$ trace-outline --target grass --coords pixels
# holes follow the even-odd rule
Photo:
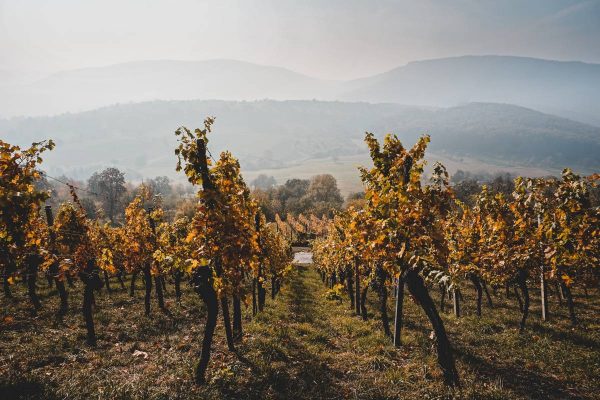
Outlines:
[[[453,344],[463,387],[453,392],[443,386],[428,323],[419,308],[409,298],[405,303],[405,323],[402,348],[395,349],[383,334],[377,313],[376,298],[368,297],[369,321],[363,321],[350,310],[348,301],[326,300],[327,291],[314,268],[303,266],[296,269],[275,301],[268,300],[265,311],[252,319],[246,310],[243,339],[234,353],[227,351],[222,325],[218,325],[206,386],[195,386],[190,379],[200,351],[204,314],[200,299],[187,286],[180,306],[174,302],[173,290],[170,286],[166,302],[171,314],[160,313],[154,302],[152,318],[144,317],[142,290],[132,300],[126,291],[120,289],[97,296],[95,318],[99,345],[95,350],[84,345],[85,332],[80,312],[81,286],[71,290],[71,311],[61,323],[52,316],[57,303],[55,291],[40,288],[44,309],[35,317],[30,314],[24,288],[14,287],[18,302],[0,299],[0,399],[26,398],[71,399],[186,399],[261,398],[286,399],[323,398],[327,399],[442,398],[479,398],[502,399],[533,398],[600,398],[600,324],[597,318],[600,300],[596,292],[584,301],[580,292],[576,293],[581,327],[571,328],[565,311],[551,298],[552,321],[544,323],[539,320],[539,308],[535,290],[527,332],[518,334],[519,315],[515,299],[506,299],[499,291],[493,311],[484,306],[481,319],[474,315],[474,292],[465,288],[464,316],[457,320],[448,312],[442,314]]]

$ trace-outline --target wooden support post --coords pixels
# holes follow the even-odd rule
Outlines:
[[[453,308],[455,317],[460,317],[460,302],[459,300],[460,296],[459,289],[455,288],[453,290]]]
[[[355,302],[356,314],[361,316],[360,300],[361,296],[360,285],[360,280],[358,263],[355,260]]]
[[[540,286],[541,308],[541,313],[542,321],[547,321],[549,318],[548,310],[547,283],[545,277],[545,269],[544,265],[540,265]],[[541,219],[538,213],[537,220],[538,229],[541,224]],[[543,248],[541,241],[539,245]]]
[[[544,266],[540,266],[540,286],[541,296],[540,294],[541,300],[541,316],[543,321],[548,321],[549,317],[548,308],[548,298],[547,293],[548,289],[547,284],[545,277],[545,270]]]

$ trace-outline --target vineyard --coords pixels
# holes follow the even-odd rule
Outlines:
[[[54,209],[48,203],[51,195],[36,184],[45,176],[42,157],[56,146],[52,141],[39,142],[26,149],[0,141],[0,270],[3,287],[0,320],[0,398],[396,398],[409,395],[421,398],[595,398],[599,390],[600,360],[600,209],[592,203],[592,193],[600,183],[600,174],[581,176],[566,168],[560,178],[516,178],[511,193],[496,192],[484,185],[468,205],[457,198],[444,165],[434,164],[432,177],[423,176],[429,136],[424,136],[411,148],[405,148],[396,136],[388,135],[381,144],[371,133],[365,135],[373,166],[359,169],[365,194],[332,215],[288,214],[269,219],[243,179],[238,160],[226,150],[215,160],[207,147],[215,119],[207,118],[200,129],[177,128],[174,167],[183,173],[196,192],[192,216],[166,213],[161,200],[143,183],[125,209],[122,223],[102,213],[90,218],[80,198],[80,188],[67,183],[71,200]],[[313,253],[311,264],[293,263],[296,248]]]

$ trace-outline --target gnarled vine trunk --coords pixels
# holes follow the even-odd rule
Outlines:
[[[26,270],[27,281],[28,295],[33,306],[32,313],[37,316],[37,312],[41,309],[41,303],[37,294],[36,289],[36,282],[38,273],[38,269],[41,262],[41,258],[37,255],[29,255],[26,260]]]
[[[242,328],[242,321],[241,300],[238,294],[234,294],[233,299],[233,330],[234,338],[237,339],[241,338],[243,333]]]
[[[135,284],[138,273],[136,272],[135,271],[132,275],[130,285],[130,297],[134,297],[135,293]]]
[[[156,293],[157,295],[159,307],[163,310],[165,309],[164,299],[163,288],[162,276],[160,275],[156,275],[155,278]]]
[[[561,288],[566,300],[569,311],[569,314],[572,325],[577,325],[578,321],[575,312],[574,303],[572,293],[568,285],[567,286],[561,278],[560,282]]]
[[[181,303],[181,283],[182,273],[179,269],[174,272],[174,282],[176,299],[177,303]]]
[[[110,285],[109,276],[107,271],[105,269],[103,272],[106,289],[107,289],[108,293],[111,293],[112,291]]]
[[[388,275],[386,271],[378,264],[376,271],[377,277],[377,288],[379,296],[380,304],[379,303],[381,320],[383,327],[385,335],[389,337],[392,337],[390,326],[388,313],[387,306],[388,292],[386,284]]]
[[[481,316],[482,300],[483,293],[482,286],[478,277],[474,275],[471,275],[470,278],[474,286],[477,293],[476,313],[479,318]]]
[[[523,296],[522,318],[520,324],[520,332],[524,332],[527,316],[528,318],[530,300],[529,293],[526,280],[527,280],[527,272],[524,270],[519,270],[517,277],[517,281],[518,285],[522,292]]]
[[[409,268],[404,275],[408,289],[415,299],[425,312],[431,323],[436,336],[438,361],[443,373],[446,385],[451,386],[460,386],[459,377],[456,368],[451,346],[442,320],[430,296],[422,278],[418,273]]]
[[[86,343],[91,346],[96,346],[96,337],[94,323],[93,319],[92,308],[94,301],[94,296],[93,289],[90,284],[84,283],[84,290],[83,303],[82,310],[86,327],[87,332],[87,336]]]
[[[212,280],[212,269],[207,267],[197,269],[192,276],[192,284],[195,290],[200,296],[206,307],[207,313],[200,359],[195,370],[195,382],[198,384],[205,384],[205,375],[210,359],[211,348],[218,317],[218,301],[216,292],[213,287]]]
[[[491,308],[493,308],[493,302],[491,297],[486,283],[485,280],[480,280],[480,282],[481,284],[487,299],[488,305]]]
[[[555,293],[559,301],[559,305],[562,306],[563,304],[563,293],[557,280],[554,280]]]
[[[524,305],[521,297],[519,293],[518,287],[520,287],[518,283],[516,284],[518,285],[513,287],[515,295],[516,298],[518,303],[519,309],[522,313],[524,310]]]
[[[368,318],[366,304],[367,294],[368,290],[368,286],[366,284],[362,291],[360,299],[360,308],[362,319],[366,321]]]
[[[145,296],[144,300],[145,310],[145,314],[146,316],[150,315],[151,307],[151,303],[150,305],[151,300],[152,282],[152,278],[151,273],[150,266],[148,263],[143,269],[145,285]]]
[[[126,289],[125,284],[123,279],[123,275],[124,275],[122,268],[121,270],[120,268],[116,276],[118,280],[122,290],[124,290]]]
[[[224,294],[221,300],[221,305],[223,316],[223,322],[225,327],[227,344],[230,351],[235,351],[234,338],[231,322],[229,310],[229,305],[227,297]]]
[[[61,279],[59,275],[59,266],[58,262],[54,262],[49,268],[49,271],[54,280],[59,296],[60,300],[60,305],[57,314],[60,318],[68,313],[68,294],[65,287],[64,283]]]
[[[354,292],[353,281],[352,272],[350,268],[348,268],[346,272],[346,283],[349,297],[350,301],[350,309],[353,310],[355,309],[355,297]]]
[[[94,290],[98,290],[102,288],[103,284],[102,280],[100,279],[99,272],[93,260],[89,260],[88,264],[79,274],[79,276],[84,285],[84,291],[82,311],[84,319],[86,325],[87,335],[86,343],[91,346],[96,346],[96,336],[92,310],[94,303],[95,305],[94,294]]]

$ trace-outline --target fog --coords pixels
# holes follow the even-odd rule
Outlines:
[[[187,60],[232,59],[282,67],[322,79],[352,79],[383,72],[411,61],[469,54],[517,55],[558,60],[600,61],[600,0],[558,0],[462,0],[449,2],[440,0],[368,0],[227,0],[209,1],[187,0],[85,0],[0,0],[0,82],[14,82],[39,78],[58,71],[101,66],[139,60]]]
[[[589,172],[600,168],[600,0],[489,0],[424,1],[293,0],[150,1],[0,0],[0,136],[21,146],[45,138],[57,139],[59,149],[49,156],[47,166],[56,174],[64,173],[84,179],[95,170],[111,164],[126,169],[131,177],[141,178],[172,173],[172,130],[183,123],[198,126],[206,115],[216,115],[221,136],[216,136],[217,149],[231,148],[249,171],[288,169],[292,175],[311,164],[355,173],[354,157],[367,153],[361,139],[365,130],[372,129],[378,135],[393,131],[410,142],[425,133],[433,133],[432,149],[460,168],[468,161],[483,168],[527,168],[539,174],[552,173],[567,165]],[[141,149],[139,144],[151,138],[155,141]]]

